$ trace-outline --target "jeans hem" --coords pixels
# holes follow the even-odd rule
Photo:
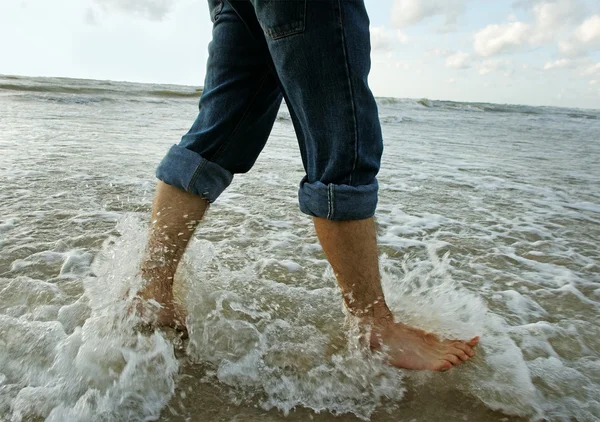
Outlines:
[[[300,210],[304,213],[311,216],[323,218],[334,221],[360,220],[372,217],[375,213],[378,200],[378,184],[376,179],[370,185],[353,186],[338,184],[330,184],[326,185],[320,182],[307,183],[305,178],[300,184],[299,195]]]
[[[160,180],[167,184],[196,195],[202,197],[211,203],[215,201],[220,195],[230,184],[233,179],[233,174],[216,163],[207,160],[195,152],[178,145],[173,145],[160,163],[156,171],[156,177]]]

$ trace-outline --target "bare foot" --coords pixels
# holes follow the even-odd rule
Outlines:
[[[180,332],[187,338],[186,319],[187,315],[184,307],[175,301],[171,282],[171,286],[156,280],[157,273],[151,277],[143,277],[150,281],[138,292],[137,296],[140,300],[136,302],[136,310],[149,327],[154,329],[168,327],[172,328]]]
[[[147,301],[155,301],[159,306],[153,306],[148,302],[142,305],[144,308],[141,314],[143,318],[148,320],[148,322],[157,327],[170,327],[179,330],[185,330],[186,313],[183,307],[174,300],[172,292],[156,292],[147,287],[138,292],[138,297]]]
[[[371,332],[370,344],[372,350],[383,350],[388,356],[388,361],[390,365],[400,368],[419,370],[445,371],[462,363],[475,355],[473,348],[479,343],[479,336],[467,341],[441,340],[433,334],[399,323],[387,320],[374,323]]]

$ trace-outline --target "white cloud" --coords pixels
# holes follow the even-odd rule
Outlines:
[[[575,38],[583,44],[590,44],[594,45],[596,43],[600,44],[600,15],[595,15],[584,21],[576,30],[575,33]]]
[[[591,50],[600,49],[600,15],[593,15],[581,23],[578,27],[574,29],[571,37],[567,40],[563,40],[558,43],[559,52],[565,56],[573,57],[584,56]]]
[[[565,56],[572,57],[584,56],[591,50],[600,49],[600,15],[594,15],[584,21],[576,28],[574,30],[571,36],[568,40],[563,40],[558,43],[559,52]]]
[[[425,55],[428,56],[442,57],[446,57],[453,53],[452,52],[448,50],[444,49],[437,48],[426,51]]]
[[[480,62],[477,66],[478,72],[482,75],[486,75],[493,72],[497,71],[508,70],[512,62],[509,60],[490,59]]]
[[[164,19],[171,11],[177,0],[92,0],[106,11],[114,10],[142,17],[150,20],[159,21]]]
[[[392,9],[392,23],[399,28],[404,28],[413,25],[431,17],[440,16],[444,19],[446,27],[454,24],[462,13],[468,0],[395,0]]]
[[[571,40],[567,41],[562,40],[558,44],[558,50],[563,56],[572,57],[577,57],[585,55],[588,51],[580,44]]]
[[[409,37],[401,31],[399,29],[397,32],[397,39],[400,44],[407,44],[409,40]]]
[[[84,18],[84,21],[89,25],[97,25],[98,21],[95,12],[93,8],[89,7],[86,11]]]
[[[392,50],[394,42],[394,37],[390,31],[383,26],[376,26],[370,28],[371,40],[371,46],[372,50],[377,51],[387,52]]]
[[[459,51],[447,57],[446,62],[446,67],[451,68],[460,69],[464,69],[470,67],[470,54]]]
[[[495,24],[489,25],[475,34],[474,41],[474,48],[477,53],[483,57],[487,57],[504,52],[518,49],[529,42],[531,27],[529,24],[521,22],[514,22],[501,25]]]
[[[580,0],[545,0],[537,3],[533,5],[531,12],[533,14],[534,22],[531,35],[531,43],[536,44],[540,44],[555,41],[572,28],[585,17],[585,4]]]
[[[370,28],[371,40],[371,47],[374,52],[385,52],[389,54],[394,48],[395,46],[408,43],[409,37],[399,30],[395,31],[395,32],[388,29],[384,26],[375,26]]]
[[[502,53],[518,51],[523,49],[556,43],[559,51],[563,56],[575,57],[585,55],[589,46],[600,44],[600,15],[595,15],[582,22],[587,12],[586,3],[581,0],[528,0],[517,2],[517,5],[526,6],[532,21],[511,21],[506,23],[489,25],[475,34],[474,45],[476,52],[480,55],[486,57]]]
[[[553,62],[547,62],[544,67],[544,70],[561,69],[568,67],[571,65],[571,61],[567,59],[560,59]]]
[[[591,76],[596,74],[600,74],[600,63],[596,63],[587,67],[581,74],[583,76]]]

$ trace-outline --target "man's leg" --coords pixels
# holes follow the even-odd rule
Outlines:
[[[141,268],[141,274],[147,285],[138,293],[142,299],[155,299],[162,307],[156,316],[156,325],[161,326],[185,327],[186,314],[182,306],[176,303],[173,296],[173,281],[176,270],[195,229],[202,218],[210,203],[206,199],[171,186],[159,180],[157,186],[153,204],[151,225],[146,253]]]
[[[385,302],[380,282],[375,225],[372,217],[375,211],[378,187],[376,177],[379,168],[382,149],[381,131],[376,104],[367,82],[370,67],[369,20],[362,0],[292,0],[284,2],[252,0],[259,20],[267,37],[268,46],[279,77],[298,137],[306,174],[301,184],[299,193],[301,210],[314,218],[315,228],[326,255],[333,268],[349,311],[371,326],[371,344],[373,348],[387,347],[391,364],[403,368],[445,370],[472,356],[476,338],[469,341],[442,341],[432,335],[393,321],[392,315]]]
[[[386,304],[381,286],[377,251],[375,223],[373,218],[350,221],[335,221],[314,217],[314,223],[319,239],[339,283],[347,307],[352,314],[360,319],[362,323],[371,327],[371,347],[376,349],[387,346],[390,364],[398,367],[411,369],[446,370],[475,355],[472,347],[476,346],[478,339],[474,338],[467,342],[459,341],[440,341],[436,336],[394,321],[393,315]]]
[[[251,168],[267,140],[281,104],[282,96],[263,34],[250,3],[246,1],[209,0],[213,29],[213,38],[210,44],[206,78],[198,116],[191,129],[182,139],[179,145],[173,145],[157,169],[158,184],[154,201],[147,251],[141,266],[141,275],[146,283],[138,295],[145,299],[153,299],[162,305],[154,322],[158,325],[181,326],[185,324],[185,311],[173,301],[173,279],[180,260],[195,229],[208,207],[230,183],[234,174],[246,172]]]

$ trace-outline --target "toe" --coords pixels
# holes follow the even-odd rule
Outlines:
[[[453,367],[452,363],[446,360],[441,360],[436,362],[431,369],[435,371],[444,372],[452,368]]]
[[[454,365],[460,365],[461,361],[459,357],[457,355],[449,353],[444,356],[444,359],[450,362]]]
[[[459,348],[450,348],[449,351],[449,353],[453,355],[458,357],[461,361],[465,361],[469,359],[469,356],[464,351]]]
[[[475,353],[471,347],[467,344],[462,342],[456,342],[452,344],[452,346],[464,352],[468,357],[472,357],[476,354]]]
[[[465,343],[469,345],[469,346],[473,347],[477,346],[478,343],[480,338],[477,336],[473,338],[469,341]]]

